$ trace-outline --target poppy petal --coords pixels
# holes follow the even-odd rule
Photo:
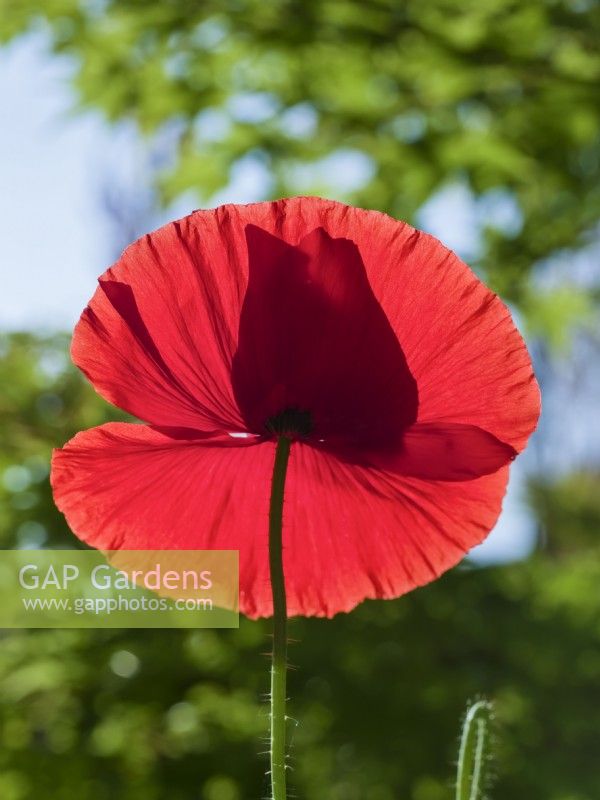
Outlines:
[[[272,442],[257,444],[255,438],[239,439],[220,433],[192,439],[173,437],[142,424],[108,423],[80,433],[53,454],[51,480],[56,504],[65,516],[70,527],[81,540],[100,550],[139,549],[232,549],[240,551],[240,600],[242,612],[256,614],[254,595],[258,584],[261,595],[270,591],[268,564],[268,508],[275,447]]]
[[[110,423],[81,433],[53,455],[51,480],[57,504],[80,539],[99,549],[235,549],[240,551],[240,609],[250,617],[269,616],[272,612],[268,559],[268,507],[275,447],[273,442],[254,443],[250,438],[243,447],[222,433],[188,440],[172,437],[141,424]],[[466,551],[482,540],[497,519],[507,479],[508,469],[471,481],[443,483],[405,477],[342,462],[334,456],[296,442],[291,451],[284,507],[283,552],[289,615],[326,616],[349,610],[365,598],[394,598],[436,577],[461,559]]]
[[[215,428],[243,430],[244,424],[233,397],[230,378],[230,362],[236,346],[239,312],[245,279],[242,268],[236,268],[235,256],[224,259],[225,246],[214,217],[205,219],[200,231],[188,218],[168,225],[134,243],[124,253],[119,261],[100,278],[98,288],[75,329],[72,347],[73,359],[104,398],[141,419],[157,425],[178,426],[208,430]]]
[[[471,481],[439,482],[401,476],[342,462],[334,456],[302,444],[295,444],[292,448],[284,509],[284,566],[290,614],[329,616],[341,611],[347,611],[366,598],[395,598],[431,581],[459,562],[468,551],[483,540],[497,520],[508,477],[508,467]],[[259,614],[270,613],[270,599],[266,596]]]
[[[520,452],[536,425],[540,409],[540,397],[527,349],[505,306],[458,257],[433,237],[379,212],[354,208],[337,202],[307,197],[237,207],[237,226],[253,224],[291,244],[297,244],[310,232],[322,227],[332,238],[352,240],[359,251],[373,295],[381,306],[398,340],[410,372],[418,387],[418,422],[452,422],[480,427]],[[326,271],[329,265],[323,261],[321,268]]]

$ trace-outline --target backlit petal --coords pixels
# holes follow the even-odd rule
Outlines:
[[[173,549],[231,549],[240,551],[240,607],[244,613],[257,614],[258,596],[263,605],[270,589],[268,566],[268,516],[270,484],[275,448],[272,442],[257,444],[251,439],[235,440],[225,434],[189,439],[170,436],[141,424],[110,423],[80,433],[53,455],[51,480],[56,503],[72,529],[82,541],[102,550]]]
[[[366,598],[394,598],[431,581],[459,562],[469,550],[484,539],[498,517],[508,477],[508,468],[472,481],[440,482],[404,477],[341,462],[333,456],[302,444],[293,446],[284,512],[284,565],[288,590],[290,614],[331,616],[340,611],[347,611]],[[270,609],[268,597],[264,608]]]
[[[80,433],[53,456],[52,483],[56,501],[80,539],[100,549],[234,549],[240,552],[240,609],[249,616],[270,616],[272,608],[268,560],[268,515],[270,482],[275,448],[272,442],[233,447],[223,435],[190,440],[176,439],[143,425],[112,423]],[[350,609],[365,598],[393,598],[429,581],[457,563],[468,550],[483,539],[498,517],[508,469],[476,480],[459,482],[434,482],[399,476],[339,461],[336,457],[299,443],[292,445],[284,506],[283,550],[289,614],[328,616]]]

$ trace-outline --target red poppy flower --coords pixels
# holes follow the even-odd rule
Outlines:
[[[56,501],[77,536],[99,549],[236,549],[240,551],[240,608],[251,617],[272,613],[267,534],[270,485],[277,433],[294,437],[287,477],[283,531],[284,565],[289,614],[328,615],[350,609],[365,598],[394,598],[439,576],[486,536],[499,514],[510,462],[525,445],[539,418],[539,395],[528,354],[505,306],[456,256],[431,237],[385,215],[315,198],[294,199],[196,212],[137,241],[104,276],[74,332],[72,357],[102,396],[148,424],[111,423],[80,433],[53,457],[52,482]]]

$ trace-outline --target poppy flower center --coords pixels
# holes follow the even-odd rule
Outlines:
[[[310,412],[293,407],[285,409],[266,420],[265,427],[269,432],[278,436],[285,436],[291,438],[309,435],[312,431],[313,427],[312,418]]]

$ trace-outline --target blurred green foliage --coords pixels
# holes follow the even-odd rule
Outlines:
[[[241,163],[251,161],[267,175],[267,196],[312,193],[330,194],[413,222],[420,207],[437,190],[455,180],[467,185],[478,199],[484,243],[476,263],[494,289],[532,314],[536,328],[552,325],[553,309],[565,311],[560,297],[544,296],[540,311],[529,281],[533,266],[557,251],[581,246],[600,219],[600,5],[594,0],[263,0],[170,0],[161,3],[147,0],[0,0],[0,41],[8,41],[26,31],[41,28],[49,32],[54,51],[76,57],[75,82],[82,106],[102,110],[110,120],[132,119],[149,136],[169,128],[177,140],[171,164],[159,177],[166,200],[191,189],[205,202],[226,185]],[[579,304],[566,322],[577,320]]]
[[[458,568],[434,584],[393,602],[366,602],[351,614],[327,620],[293,620],[291,645],[290,712],[301,723],[292,725],[293,791],[307,800],[450,800],[460,718],[466,700],[482,693],[496,699],[495,797],[516,800],[595,800],[600,794],[600,775],[595,766],[600,718],[600,594],[600,551],[596,534],[600,520],[600,477],[582,474],[558,485],[535,484],[530,493],[543,528],[542,546],[528,562],[486,569]],[[73,800],[241,800],[265,796],[267,759],[258,756],[267,727],[267,706],[259,700],[268,687],[269,623],[242,620],[240,631],[4,631],[0,641],[0,797],[4,800]],[[96,396],[66,359],[66,337],[42,338],[22,334],[2,337],[0,427],[5,442],[0,467],[0,546],[78,546],[52,503],[47,478],[48,450],[81,429],[119,415]]]
[[[165,203],[189,189],[206,203],[246,165],[254,165],[264,197],[316,192],[382,210],[415,223],[425,201],[449,183],[467,186],[476,199],[483,240],[474,264],[494,289],[519,306],[534,333],[561,347],[569,326],[595,313],[597,297],[572,284],[540,292],[536,280],[549,256],[586,246],[600,218],[600,4],[592,0],[180,0],[0,0],[0,42],[38,28],[48,33],[54,52],[75,58],[74,78],[82,107],[102,110],[110,121],[132,120],[145,136],[174,143],[168,166],[157,176]],[[462,568],[396,602],[369,603],[332,621],[294,620],[290,712],[302,722],[293,730],[294,788],[304,800],[450,800],[460,718],[466,699],[484,693],[497,701],[496,797],[514,800],[598,800],[600,779],[595,763],[600,722],[600,550],[595,537],[600,521],[600,476],[581,474],[554,485],[539,481],[531,486],[531,500],[540,521],[540,547],[527,563],[484,569]],[[267,731],[267,707],[258,700],[267,687],[268,624],[243,621],[239,631],[21,631],[0,633],[0,799],[5,800],[164,800],[242,800],[266,795],[267,785],[257,739]],[[3,336],[0,346],[0,547],[79,546],[52,503],[47,474],[50,451],[77,431],[124,415],[102,402],[68,363],[68,337]]]

